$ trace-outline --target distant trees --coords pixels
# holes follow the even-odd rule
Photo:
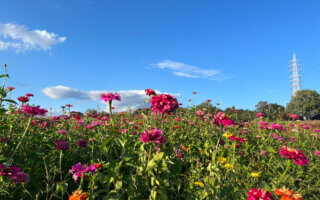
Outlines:
[[[98,114],[97,113],[99,112],[95,109],[88,109],[84,112],[92,115]]]
[[[319,119],[320,117],[320,96],[318,92],[313,90],[299,90],[301,91],[297,91],[295,96],[291,98],[291,101],[287,104],[286,111],[288,113],[298,114],[300,117],[304,117],[306,119]]]
[[[255,106],[256,108],[255,112],[256,111],[258,113],[263,113],[270,119],[276,119],[285,114],[285,107],[276,103],[269,103],[266,101],[259,101],[257,105]]]
[[[203,102],[200,104],[196,106],[196,110],[199,110],[206,109],[208,113],[213,113],[222,111],[222,110],[215,106],[213,106],[210,102],[204,101],[206,102]]]

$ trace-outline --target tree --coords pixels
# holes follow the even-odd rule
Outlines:
[[[196,110],[200,110],[205,109],[209,112],[207,113],[213,113],[214,115],[214,113],[222,111],[222,110],[215,106],[213,106],[210,102],[204,101],[206,102],[203,102],[200,104],[196,106]]]
[[[266,114],[269,119],[273,119],[274,120],[280,117],[280,115],[283,115],[285,110],[284,106],[274,103],[269,103],[266,101],[259,101],[257,105],[255,106],[256,108],[255,112],[256,111],[258,113],[262,113]]]
[[[301,90],[297,91],[295,96],[291,98],[291,101],[287,104],[286,111],[287,113],[296,114],[307,119],[314,119],[315,117],[320,115],[320,96],[318,92],[314,90]]]

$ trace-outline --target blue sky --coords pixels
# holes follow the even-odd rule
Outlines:
[[[134,1],[110,0],[70,0],[66,1],[50,0],[12,0],[0,2],[0,63],[7,63],[11,78],[7,85],[17,87],[13,94],[14,99],[29,92],[36,95],[30,102],[44,107],[59,110],[61,105],[69,103],[74,105],[73,110],[84,111],[88,108],[105,107],[97,98],[100,91],[121,91],[123,101],[116,105],[121,109],[129,105],[140,106],[144,97],[140,91],[149,88],[178,95],[179,101],[185,105],[189,105],[188,99],[193,98],[195,105],[209,99],[220,103],[222,108],[230,107],[254,109],[258,101],[262,100],[283,105],[290,101],[289,62],[294,52],[302,61],[303,89],[311,89],[319,91],[320,79],[320,16],[318,12],[320,1],[295,1],[230,0],[222,1],[206,0],[200,1],[178,0],[138,0]],[[196,96],[192,95],[193,91],[199,92]]]

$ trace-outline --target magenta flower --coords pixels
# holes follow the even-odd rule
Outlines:
[[[248,196],[247,200],[274,200],[271,193],[263,189],[258,188],[258,189],[253,188],[248,192]]]
[[[90,172],[94,174],[96,173],[97,167],[95,164],[89,165],[85,164],[81,164],[80,162],[75,165],[71,167],[73,168],[70,171],[70,172],[72,175],[75,182],[77,182],[78,178],[80,178],[84,175],[83,174]]]
[[[152,89],[145,89],[146,96],[147,95],[149,96],[156,95],[155,91]]]
[[[269,128],[268,126],[269,129],[281,131],[285,131],[285,130],[282,124],[276,124],[272,123],[270,126]]]
[[[25,103],[29,101],[29,98],[25,96],[21,96],[17,98],[20,102]]]
[[[20,110],[21,112],[30,116],[43,115],[47,112],[47,110],[42,108],[39,107],[41,106],[34,106],[22,105]]]
[[[177,99],[173,97],[169,94],[162,94],[158,96],[153,95],[150,101],[150,108],[153,112],[154,115],[157,115],[158,111],[160,114],[172,112],[179,107]]]
[[[293,119],[298,120],[300,118],[299,115],[295,114],[288,114],[288,116],[289,116]]]
[[[314,153],[315,155],[320,156],[320,151],[319,150],[315,150]]]
[[[61,139],[57,140],[55,140],[56,149],[59,150],[69,150],[69,146],[67,142]]]
[[[27,174],[23,172],[18,172],[11,178],[13,183],[18,184],[16,183],[21,183],[28,182],[29,180],[29,178]]]
[[[214,114],[214,120],[215,118],[214,124],[218,125],[219,126],[223,125],[223,126],[227,127],[234,124],[234,121],[229,118],[225,115],[226,114],[222,112],[218,112],[215,116]]]
[[[29,97],[33,97],[34,95],[30,93],[28,93],[24,96]]]
[[[162,130],[154,129],[152,130],[145,130],[145,132],[141,134],[140,138],[139,138],[141,142],[148,143],[152,143],[165,144],[166,142],[166,138],[162,136],[163,132]]]
[[[308,159],[306,157],[302,152],[303,151],[294,148],[290,148],[285,146],[282,146],[282,147],[279,152],[279,155],[280,153],[281,157],[285,157],[292,160],[298,165],[305,165],[309,163]]]
[[[233,135],[229,137],[229,140],[232,141],[237,141],[241,143],[245,143],[245,140],[242,138],[235,136],[233,136]]]
[[[66,134],[67,132],[67,131],[63,129],[60,129],[59,131],[58,129],[58,133],[62,134]]]
[[[107,103],[108,102],[114,100],[121,101],[121,98],[119,94],[118,93],[112,94],[114,93],[103,93],[102,95],[101,93],[100,99]]]
[[[79,139],[77,143],[78,146],[81,147],[86,148],[87,146],[87,141],[82,139]]]
[[[256,117],[258,118],[263,117],[264,117],[265,114],[263,113],[257,113]]]

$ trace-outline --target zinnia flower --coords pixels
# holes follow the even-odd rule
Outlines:
[[[56,149],[59,150],[69,150],[69,146],[67,142],[61,139],[57,140],[55,140]]]
[[[71,194],[73,195],[69,196],[69,200],[86,200],[87,198],[87,193],[82,191],[83,190],[76,190]]]
[[[145,91],[146,95],[151,96],[156,95],[155,91],[152,89],[145,89]]]
[[[318,156],[320,156],[320,151],[319,150],[315,150],[314,153],[315,154]]]
[[[300,118],[299,115],[295,114],[288,114],[288,116],[289,116],[293,119],[298,120]]]
[[[222,112],[218,112],[215,116],[214,114],[214,120],[215,118],[214,124],[218,125],[219,126],[223,125],[223,126],[227,127],[235,123],[234,122],[234,121],[229,118],[225,115],[226,114]]]
[[[79,139],[77,143],[78,146],[81,147],[86,148],[87,146],[87,141],[82,139]]]
[[[28,93],[24,96],[29,97],[33,97],[34,95],[30,93]]]
[[[204,186],[204,185],[201,181],[197,181],[193,184],[196,185],[197,185],[201,187],[202,189]]]
[[[166,142],[166,138],[162,136],[163,132],[162,130],[154,129],[150,130],[145,130],[145,132],[141,134],[140,138],[139,138],[141,142],[148,143],[152,143],[165,144]]]
[[[112,94],[114,93],[102,93],[100,97],[100,99],[107,103],[108,102],[114,100],[121,101],[121,98],[119,94],[118,93]]]
[[[294,148],[290,148],[285,146],[282,146],[279,153],[282,156],[280,157],[285,157],[292,160],[298,165],[305,165],[309,163],[308,159],[306,157],[302,152],[303,151]]]
[[[253,172],[249,174],[251,175],[251,176],[255,178],[257,178],[261,177],[261,172]]]
[[[28,182],[29,180],[29,178],[27,174],[23,172],[19,172],[16,174],[11,178],[13,183],[18,184],[16,183],[21,183]]]
[[[47,110],[42,108],[39,107],[41,106],[34,106],[22,105],[20,110],[21,112],[30,116],[43,115],[47,112]]]
[[[248,196],[247,200],[274,200],[271,193],[263,189],[258,188],[258,189],[253,188],[248,192]]]
[[[165,113],[172,112],[179,107],[177,99],[168,94],[162,94],[158,96],[153,95],[150,101],[150,109],[153,110],[154,115],[157,115],[158,111],[161,114]]]
[[[258,118],[263,117],[264,117],[265,114],[263,113],[257,113],[256,117]]]
[[[21,96],[17,98],[20,102],[25,103],[29,101],[29,98],[25,96]]]
[[[278,189],[275,190],[275,194],[278,196],[282,196],[281,199],[282,200],[302,200],[302,198],[301,194],[297,193],[295,193],[291,190],[286,189],[288,188],[282,187],[284,188]]]
[[[228,163],[227,162],[224,166],[225,168],[230,169],[233,167],[232,164]]]
[[[224,157],[218,157],[217,160],[218,163],[223,164],[227,162],[227,159]]]
[[[17,88],[9,86],[6,88],[10,91],[14,90],[15,89]]]
[[[75,182],[77,182],[78,178],[81,178],[85,172],[86,173],[90,172],[94,174],[95,174],[97,169],[100,166],[96,166],[96,164],[89,165],[85,164],[81,164],[80,162],[75,165],[71,167],[73,168],[70,171],[70,173],[71,173],[73,177]]]

